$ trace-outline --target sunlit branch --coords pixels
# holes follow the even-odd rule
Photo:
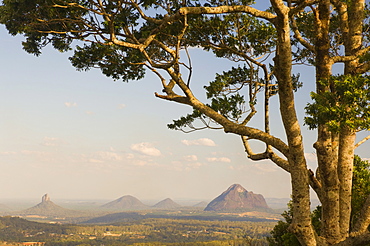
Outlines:
[[[158,76],[161,81],[163,88],[166,88],[167,86],[165,78],[154,68],[150,66],[145,66],[152,71],[152,72]],[[172,92],[172,87],[171,90]]]
[[[248,140],[249,140],[246,136],[242,136],[241,138],[243,143],[243,145],[248,156],[248,158],[255,161],[269,159],[275,163],[277,165],[284,170],[288,172],[290,172],[290,168],[289,163],[288,161],[282,158],[277,155],[271,150],[270,150],[260,153],[257,154],[253,152],[252,148],[251,148]]]
[[[267,20],[273,22],[276,17],[277,16],[269,12],[263,11],[258,10],[252,7],[243,5],[241,6],[230,6],[208,7],[182,7],[179,11],[180,15],[195,14],[197,15],[202,14],[213,14],[234,13],[239,13],[241,12],[250,14],[256,17],[259,17]]]
[[[221,125],[226,133],[232,133],[249,137],[250,139],[254,139],[262,141],[278,150],[285,156],[289,156],[289,149],[287,145],[282,140],[267,133],[258,129],[250,127],[239,125],[235,125],[235,123],[231,121],[224,116],[220,114],[198,100],[184,82],[181,77],[178,77],[176,73],[171,69],[167,69],[167,72],[185,94],[185,97],[180,99],[175,97],[173,98],[159,95],[157,92],[156,96],[163,99],[169,100],[191,105],[195,109],[202,113],[216,122]]]
[[[93,12],[94,13],[99,15],[104,16],[105,14],[96,10],[89,8],[87,8],[83,6],[76,3],[66,3],[66,5],[61,5],[57,4],[51,5],[51,7],[60,8],[67,8],[74,7],[79,8],[84,10]]]
[[[356,144],[355,144],[354,148],[356,148],[360,146],[360,145],[364,143],[368,140],[370,139],[370,135],[368,135],[368,136],[364,138]]]

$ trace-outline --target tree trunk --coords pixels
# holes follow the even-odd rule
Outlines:
[[[323,192],[322,193],[322,229],[321,236],[325,238],[329,244],[334,244],[340,240],[339,214],[339,182],[337,172],[338,151],[337,136],[329,131],[327,126],[323,125],[318,125],[318,138],[314,146],[316,150],[318,162],[318,167],[321,179]],[[316,90],[318,94],[325,92],[330,90],[330,86],[325,86],[320,83],[321,81],[330,79],[331,73],[331,68],[332,64],[330,60],[329,51],[330,45],[329,36],[330,10],[330,1],[326,0],[324,1],[320,1],[318,7],[318,17],[316,21],[316,29],[318,34],[316,40]]]
[[[340,132],[339,137],[340,138],[339,143],[338,169],[338,175],[340,183],[340,188],[339,192],[340,198],[339,202],[340,212],[340,231],[342,239],[344,239],[349,236],[350,225],[351,211],[351,202],[352,186],[353,168],[354,150],[355,138],[356,136],[354,132],[347,127],[343,127]]]
[[[289,150],[289,154],[288,159],[290,167],[292,189],[293,215],[294,213],[291,229],[296,235],[302,245],[316,246],[316,240],[310,217],[310,201],[308,176],[307,167],[304,154],[303,143],[300,126],[297,117],[294,102],[294,98],[291,73],[292,60],[291,53],[291,46],[289,20],[288,16],[289,8],[284,5],[282,1],[271,1],[274,8],[277,13],[277,19],[275,23],[278,34],[277,54],[275,58],[276,76],[278,81],[279,93],[280,110],[288,142]]]

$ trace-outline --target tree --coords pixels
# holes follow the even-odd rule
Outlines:
[[[43,47],[49,44],[60,51],[75,50],[70,62],[79,70],[88,70],[96,66],[107,76],[125,81],[142,78],[148,70],[157,75],[163,89],[162,93],[155,93],[158,98],[188,105],[193,108],[194,112],[170,124],[170,128],[198,130],[193,121],[198,120],[204,124],[204,128],[220,128],[225,132],[241,136],[248,157],[253,160],[269,159],[290,174],[291,179],[293,216],[290,231],[295,234],[302,245],[359,245],[370,240],[370,234],[367,229],[370,223],[370,195],[366,200],[356,222],[351,224],[351,201],[354,149],[370,137],[355,144],[356,133],[369,128],[369,79],[368,74],[370,63],[368,22],[369,12],[364,0],[271,0],[267,9],[261,11],[248,0],[210,1],[187,0],[111,0],[3,0],[0,10],[0,20],[12,35],[21,34],[27,38],[22,45],[27,52],[40,56]],[[294,91],[299,87],[298,75],[292,75],[292,67],[302,63],[314,66],[316,73],[315,79],[316,90],[312,95],[313,102],[306,107],[307,115],[305,124],[317,132],[317,140],[313,145],[316,151],[318,167],[315,173],[307,168],[303,145],[303,139],[295,105]],[[192,68],[188,47],[201,48],[206,51],[213,52],[216,56],[236,62],[236,66],[217,75],[206,89],[209,101],[202,102],[193,95],[192,85]],[[269,133],[269,100],[274,94],[278,96],[281,117],[286,137],[286,141]],[[317,193],[322,205],[322,224],[320,236],[314,231],[310,214],[310,187]],[[262,102],[265,121],[261,128],[250,127],[248,123],[257,113],[258,92],[264,92]],[[258,140],[266,145],[265,152],[253,153],[249,140]],[[344,63],[343,70],[340,75],[332,75],[332,66],[338,63]]]
[[[366,200],[370,193],[370,164],[367,160],[362,160],[359,156],[355,155],[354,162],[354,171],[352,187],[352,205],[351,212],[352,222],[356,221]],[[288,204],[288,211],[285,211],[282,215],[286,222],[280,220],[271,233],[272,237],[268,238],[270,245],[287,245],[291,246],[294,245],[301,246],[297,239],[293,234],[288,231],[289,225],[291,224],[293,215],[292,210],[291,201]],[[321,214],[322,210],[320,205],[311,214],[312,219],[312,223],[315,229],[316,233],[320,234],[321,224]],[[370,243],[365,244],[370,246]]]

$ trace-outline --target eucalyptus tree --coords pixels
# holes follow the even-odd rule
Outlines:
[[[249,158],[253,160],[268,159],[290,174],[291,179],[293,216],[290,228],[302,245],[359,245],[370,240],[368,228],[370,223],[370,196],[366,201],[355,223],[351,223],[351,191],[354,150],[369,137],[355,143],[356,133],[369,129],[369,55],[368,9],[364,0],[272,0],[262,9],[249,0],[206,1],[189,0],[3,0],[0,10],[0,20],[12,35],[21,34],[25,36],[23,47],[28,52],[40,56],[42,48],[49,44],[60,51],[75,50],[70,62],[79,70],[88,70],[94,67],[100,68],[102,73],[117,80],[129,81],[143,78],[146,72],[153,72],[158,78],[162,91],[155,94],[158,98],[193,107],[193,113],[173,122],[169,128],[195,130],[203,128],[221,128],[224,132],[239,135]],[[317,89],[312,94],[313,102],[306,107],[307,116],[305,122],[309,128],[317,132],[317,140],[313,145],[316,151],[318,167],[315,172],[308,169],[304,153],[303,140],[297,114],[295,103],[294,91],[300,86],[299,77],[292,74],[293,65],[302,63],[315,66],[316,75],[312,80]],[[236,65],[228,71],[220,71],[205,89],[209,100],[201,102],[192,91],[195,80],[192,76],[194,68],[188,51],[190,47],[212,52],[218,57],[234,61]],[[280,112],[286,140],[271,134],[269,124],[269,98],[278,95]],[[310,214],[310,186],[316,192],[322,204],[322,223],[320,236],[313,229]],[[248,124],[257,114],[257,94],[262,92],[262,111],[265,121],[259,129]],[[254,153],[250,140],[256,140],[265,144],[265,150],[260,153]],[[344,68],[340,75],[332,75],[332,68],[335,63],[344,63]],[[199,128],[193,123],[198,119],[204,126]]]

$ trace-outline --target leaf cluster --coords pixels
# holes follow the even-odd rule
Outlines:
[[[369,161],[365,160],[361,160],[360,156],[355,155],[354,160],[355,165],[354,165],[352,185],[352,214],[351,213],[352,219],[352,224],[356,222],[360,215],[360,211],[366,199],[370,194],[370,165]]]
[[[276,44],[276,31],[271,24],[246,14],[240,13],[235,13],[231,14],[225,15],[196,16],[189,19],[189,28],[186,37],[188,46],[200,46],[207,51],[211,51],[218,57],[225,57],[234,60],[245,60],[245,55],[257,56],[264,55],[273,51]]]
[[[340,128],[345,126],[355,130],[369,129],[370,125],[370,110],[369,106],[370,98],[370,89],[369,91],[370,80],[368,76],[356,75],[342,75],[338,76],[332,76],[329,80],[321,81],[320,84],[329,90],[319,93],[312,92],[311,96],[314,102],[307,105],[305,109],[308,115],[305,119],[305,123],[311,129],[317,128],[319,124],[324,124],[328,126],[331,131],[338,132]]]
[[[50,44],[56,49],[62,52],[70,50],[70,46],[73,41],[66,34],[66,32],[70,32],[70,34],[73,38],[80,39],[82,38],[82,34],[86,29],[82,18],[89,13],[85,9],[72,6],[68,8],[54,8],[50,6],[61,4],[60,5],[66,4],[63,0],[58,1],[48,0],[4,0],[2,5],[0,7],[0,23],[5,24],[6,27],[11,35],[23,34],[27,38],[23,43],[23,48],[28,52],[37,55],[41,55],[41,49],[47,45]],[[88,1],[76,1],[76,5],[80,4],[83,6],[89,5]]]
[[[127,82],[130,80],[140,79],[144,77],[145,71],[143,64],[143,57],[141,53],[136,50],[112,45],[107,45],[96,43],[92,43],[88,45],[86,43],[83,47],[77,46],[73,56],[69,58],[73,66],[80,70],[86,71],[93,67],[100,68],[103,74],[116,80],[120,79]]]

